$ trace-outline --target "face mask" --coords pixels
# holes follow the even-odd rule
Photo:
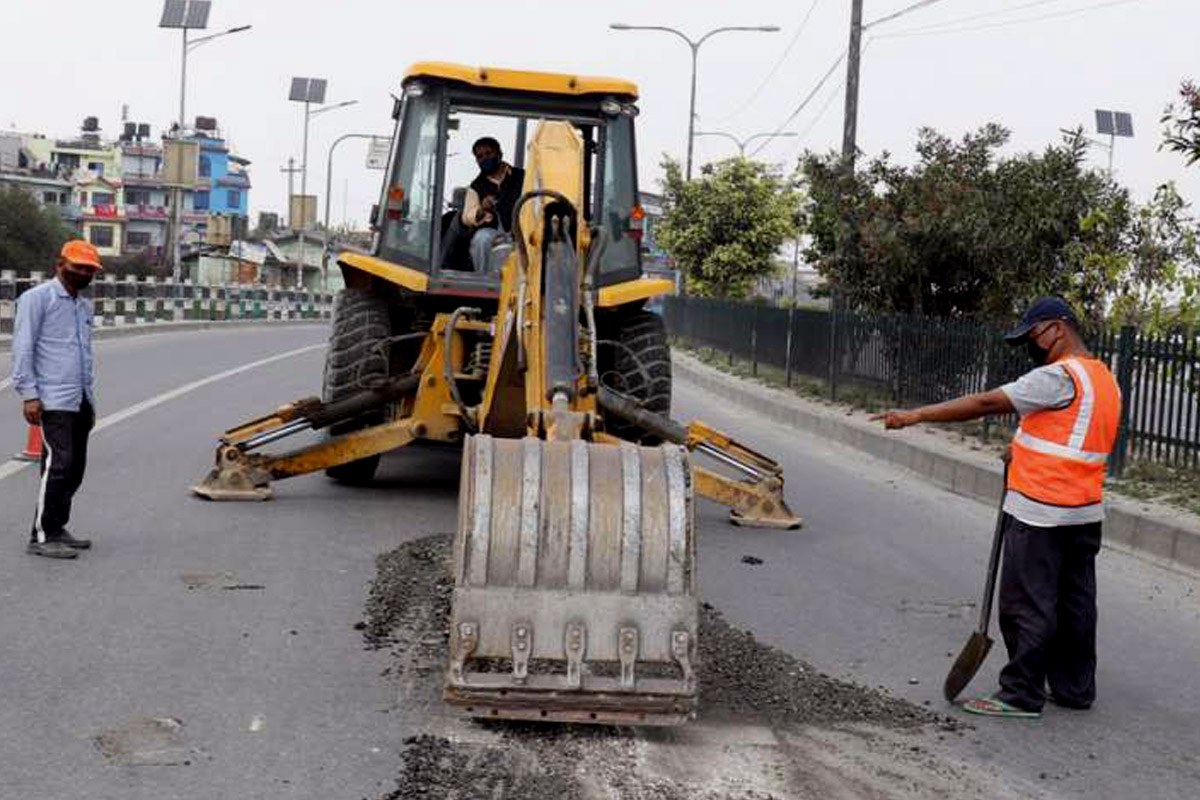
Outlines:
[[[1028,339],[1026,343],[1027,354],[1036,366],[1044,366],[1049,356],[1049,351],[1039,346],[1033,339]]]
[[[1056,345],[1060,337],[1056,335],[1049,348],[1040,346],[1038,342],[1044,339],[1047,332],[1050,328],[1041,331],[1040,335],[1036,336],[1031,336],[1027,339],[1026,344],[1027,353],[1033,362],[1038,366],[1044,365],[1048,362],[1052,348]]]
[[[81,274],[64,271],[62,274],[68,285],[77,292],[86,289],[92,281],[92,276],[88,274]]]
[[[498,169],[501,163],[500,157],[496,156],[491,156],[478,160],[478,164],[481,170],[484,175],[490,175]]]

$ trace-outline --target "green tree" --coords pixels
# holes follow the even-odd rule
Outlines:
[[[1180,97],[1178,105],[1170,104],[1160,120],[1165,125],[1163,146],[1169,150],[1183,154],[1189,166],[1200,160],[1200,86],[1190,80],[1182,82],[1179,92]]]
[[[1009,131],[992,123],[955,141],[928,128],[919,132],[916,163],[911,168],[894,164],[887,152],[852,172],[838,154],[823,156],[807,153],[799,164],[808,194],[803,217],[812,241],[806,255],[850,307],[942,317],[980,315],[996,319],[1011,318],[1033,295],[1053,293],[1066,295],[1092,316],[1102,315],[1110,283],[1104,276],[1074,274],[1084,260],[1067,258],[1068,245],[1086,240],[1097,253],[1116,245],[1130,215],[1128,193],[1084,166],[1085,145],[1078,135],[1038,153],[1000,158],[999,151],[1009,140]],[[1112,222],[1085,230],[1083,221],[1093,214]]]
[[[765,165],[742,158],[735,158],[704,166],[698,179],[685,182],[678,162],[668,158],[663,163],[665,174],[663,184],[669,208],[657,230],[658,241],[673,258],[684,275],[689,293],[712,297],[743,298],[749,293],[758,277],[772,274],[777,268],[773,258],[783,242],[795,236],[800,196],[786,179],[771,173]]]
[[[1068,247],[1067,256],[1080,283],[1075,292],[1100,293],[1107,299],[1106,322],[1114,328],[1129,324],[1148,332],[1162,333],[1176,327],[1200,325],[1200,274],[1195,221],[1172,183],[1159,187],[1150,201],[1133,209],[1123,224],[1116,225],[1109,216],[1097,211],[1082,222],[1087,235]],[[1091,279],[1093,286],[1083,286],[1082,281]]]
[[[63,243],[75,235],[75,231],[52,210],[42,208],[36,200],[22,189],[12,185],[0,186],[0,267],[28,271],[48,270],[52,268]]]

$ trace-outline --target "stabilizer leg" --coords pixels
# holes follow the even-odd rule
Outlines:
[[[247,453],[237,445],[222,444],[216,452],[216,465],[206,478],[191,488],[194,494],[212,500],[263,500],[271,498],[271,481],[320,471],[389,451],[408,444],[418,436],[421,424],[407,418],[401,420],[349,433],[297,450],[277,455]]]

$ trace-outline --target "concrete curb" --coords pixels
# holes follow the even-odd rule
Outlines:
[[[1002,471],[994,457],[922,440],[920,428],[888,433],[866,421],[866,415],[816,403],[793,394],[724,373],[676,350],[672,355],[675,375],[717,396],[736,403],[771,420],[853,447],[874,457],[914,471],[940,487],[994,505],[1002,492]],[[1108,517],[1104,527],[1105,545],[1166,567],[1200,575],[1200,517],[1179,510],[1109,495],[1107,502]]]
[[[161,333],[197,331],[230,327],[272,327],[302,325],[331,324],[329,319],[293,320],[250,320],[163,322],[94,328],[93,333],[95,341]],[[12,335],[6,334],[0,337],[0,352],[7,352],[11,350]]]

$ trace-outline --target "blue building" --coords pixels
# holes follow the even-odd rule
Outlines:
[[[215,130],[197,130],[194,138],[199,142],[198,183],[192,198],[192,209],[196,214],[223,215],[248,219],[248,197],[251,186],[247,168],[251,162],[247,159],[231,154],[224,140],[218,137]]]

